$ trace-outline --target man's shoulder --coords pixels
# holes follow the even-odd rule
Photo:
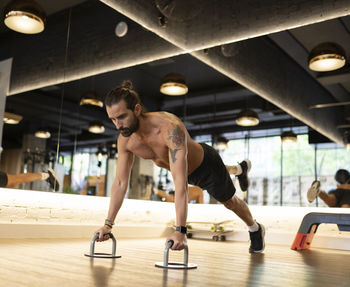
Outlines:
[[[171,113],[164,111],[160,111],[155,113],[157,114],[165,119],[175,122],[179,121],[180,122],[182,121],[175,115]]]
[[[349,189],[350,191],[350,184],[341,184],[336,187],[339,189]]]
[[[125,137],[120,134],[118,137],[117,143],[118,149],[119,150],[125,150],[129,140],[129,137]]]
[[[151,113],[154,118],[152,122],[158,128],[159,128],[160,133],[166,132],[167,130],[175,128],[177,126],[182,126],[183,124],[181,120],[175,115],[164,111],[161,111],[157,112]]]

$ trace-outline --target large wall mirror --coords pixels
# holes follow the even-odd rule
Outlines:
[[[334,173],[339,168],[350,169],[350,153],[340,144],[330,140],[307,126],[300,115],[296,118],[298,107],[287,110],[282,102],[267,99],[265,94],[283,94],[284,81],[297,81],[296,77],[289,80],[285,75],[275,79],[279,84],[271,84],[265,92],[263,85],[246,88],[230,69],[236,68],[249,78],[262,78],[259,72],[259,62],[252,66],[248,56],[254,57],[266,47],[273,50],[274,61],[269,61],[269,69],[274,70],[274,63],[279,67],[285,66],[298,70],[304,79],[312,80],[312,88],[321,89],[325,94],[323,101],[331,102],[349,99],[349,81],[343,77],[334,78],[315,84],[316,73],[308,69],[307,58],[308,52],[322,40],[317,36],[326,24],[321,23],[240,42],[232,46],[219,46],[189,54],[147,30],[143,24],[134,22],[100,1],[75,1],[58,3],[54,1],[37,1],[47,12],[46,28],[41,34],[26,35],[11,31],[2,22],[0,29],[1,59],[13,58],[10,89],[5,108],[5,113],[18,115],[21,119],[17,124],[4,123],[3,131],[0,170],[12,174],[45,172],[49,168],[54,169],[62,184],[58,192],[94,196],[108,196],[114,178],[118,153],[116,145],[119,134],[107,116],[103,102],[105,95],[124,80],[131,80],[147,111],[167,111],[173,113],[183,120],[191,136],[198,142],[204,142],[215,147],[226,165],[235,165],[247,157],[252,161],[253,167],[250,173],[250,187],[247,192],[241,192],[234,176],[233,180],[239,195],[249,203],[258,205],[325,206],[322,202],[308,204],[305,193],[315,177],[321,179],[323,187],[327,190],[335,187]],[[131,176],[128,198],[164,201],[174,201],[174,186],[170,172],[157,167],[150,161],[136,158]],[[176,96],[164,95],[159,88],[168,74],[180,74],[181,81],[186,83],[189,91],[184,95]],[[190,186],[189,199],[191,203],[217,203],[206,191]],[[332,20],[331,26],[338,31],[339,37],[329,32],[338,44],[349,45],[349,41],[342,41],[339,24],[350,26],[348,17]],[[259,124],[249,126],[237,123],[237,119],[247,109],[259,117]],[[49,185],[44,180],[17,185],[17,188],[51,192]],[[346,108],[336,107],[324,114],[325,119],[346,115]],[[283,141],[281,135],[287,131],[297,136],[297,141],[290,143]],[[304,98],[307,115],[310,105],[318,103],[316,97]],[[203,56],[211,59],[212,66],[203,60]],[[234,61],[234,68],[224,65]],[[161,17],[159,25],[164,25]],[[262,93],[257,94],[258,86]],[[246,65],[242,59],[247,59]],[[292,106],[291,101],[286,104]]]

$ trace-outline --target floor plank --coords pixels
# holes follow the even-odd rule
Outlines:
[[[292,251],[286,246],[271,245],[266,248],[264,253],[249,255],[248,250],[248,243],[236,242],[219,242],[200,240],[189,240],[189,261],[198,264],[198,269],[185,271],[179,270],[165,270],[154,267],[155,261],[162,261],[165,239],[129,240],[118,240],[117,253],[123,257],[119,259],[91,259],[82,255],[88,252],[90,242],[86,240],[18,239],[0,239],[0,280],[1,286],[93,286],[234,286],[348,286],[350,279],[350,251],[344,251],[314,248],[301,252]],[[96,252],[110,252],[112,242],[96,243]],[[183,252],[176,252],[170,251],[170,261],[183,261]]]

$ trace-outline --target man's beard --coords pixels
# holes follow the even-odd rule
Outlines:
[[[127,137],[129,137],[135,132],[139,129],[139,121],[137,117],[136,116],[134,121],[130,126],[130,127],[123,128],[119,130],[122,135],[122,136]]]

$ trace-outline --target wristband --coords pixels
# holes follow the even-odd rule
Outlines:
[[[111,228],[112,228],[114,224],[115,223],[107,219],[105,221],[105,225],[106,225]]]
[[[187,227],[185,226],[177,226],[176,229],[176,231],[178,231],[182,233],[183,234],[187,234]]]

